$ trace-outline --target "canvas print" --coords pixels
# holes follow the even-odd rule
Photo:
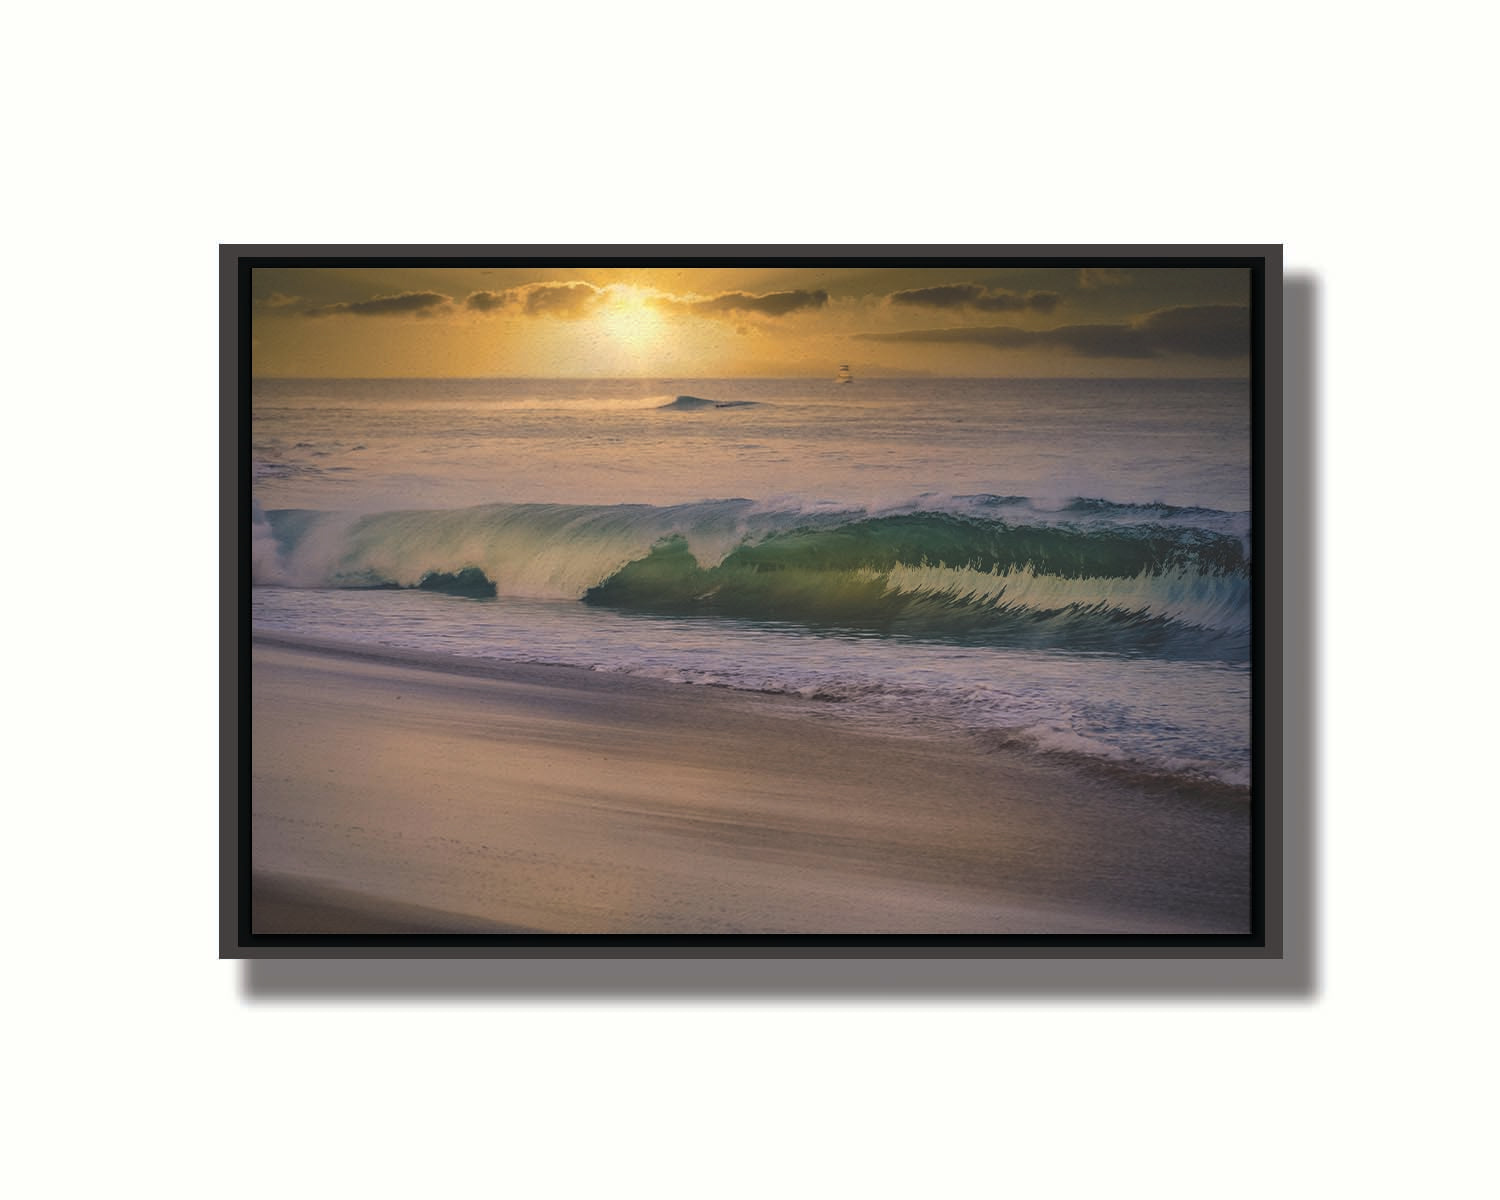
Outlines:
[[[1254,925],[1253,265],[1242,262],[713,260],[258,261],[246,271],[249,730],[243,846],[252,936],[470,935],[498,939],[766,936],[1205,937],[1249,935]]]

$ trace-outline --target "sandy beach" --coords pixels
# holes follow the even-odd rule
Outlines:
[[[255,932],[842,933],[1014,933],[1241,932],[1247,924],[1245,806],[1150,789],[960,737],[886,737],[841,725],[836,705],[638,679],[568,667],[493,662],[258,634],[254,647],[252,789]]]

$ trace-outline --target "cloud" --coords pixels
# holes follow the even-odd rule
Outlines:
[[[380,316],[395,315],[430,315],[434,311],[451,303],[449,296],[433,292],[407,292],[363,301],[341,302],[304,310],[304,316],[317,317],[336,315]]]
[[[800,310],[821,308],[828,304],[829,294],[822,289],[785,291],[757,295],[744,292],[729,292],[701,300],[687,300],[675,297],[658,297],[652,303],[676,311],[711,316],[745,313],[774,317],[781,317]]]
[[[587,315],[604,297],[604,291],[586,282],[536,284],[513,290],[523,293],[522,305],[526,314],[531,316],[548,315],[572,320]]]
[[[1078,284],[1082,289],[1095,289],[1103,287],[1120,286],[1131,282],[1132,276],[1130,272],[1122,268],[1110,267],[1084,267],[1079,269]]]
[[[1180,306],[1154,311],[1128,323],[1067,325],[1045,330],[1029,330],[1011,326],[981,326],[854,335],[860,339],[879,342],[973,344],[1002,350],[1025,349],[1054,349],[1089,357],[1145,359],[1171,354],[1228,360],[1246,355],[1249,348],[1249,308],[1235,305]]]
[[[1138,324],[1144,335],[1163,351],[1215,358],[1234,358],[1247,354],[1249,349],[1249,308],[1230,304],[1174,307],[1155,311],[1140,319]]]
[[[508,306],[514,302],[515,296],[509,291],[496,292],[492,291],[477,291],[470,294],[465,301],[465,306],[470,309],[481,312],[491,312]]]
[[[498,291],[474,291],[464,300],[464,307],[479,314],[514,310],[526,316],[577,319],[584,317],[609,300],[610,290],[586,281],[532,283]],[[729,292],[704,298],[657,295],[650,297],[649,303],[669,311],[725,318],[747,315],[781,317],[800,310],[820,308],[830,302],[827,291],[796,290],[763,294]]]
[[[585,316],[605,298],[605,291],[588,282],[548,282],[523,285],[499,291],[484,290],[470,293],[463,303],[466,308],[475,312],[490,313],[517,307],[525,316],[548,316],[566,319],[577,319]]]
[[[301,298],[296,296],[288,295],[278,292],[273,292],[262,302],[267,308],[282,308],[292,306],[301,302]]]
[[[1050,312],[1062,301],[1057,292],[1037,291],[1022,293],[1006,289],[993,288],[975,283],[961,283],[898,291],[886,297],[892,305],[900,306],[960,309],[995,312],[1025,311]]]

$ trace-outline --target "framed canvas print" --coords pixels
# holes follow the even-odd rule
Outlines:
[[[1277,812],[1265,718],[1275,464],[1267,460],[1267,418],[1278,402],[1280,247],[240,247],[223,247],[226,604],[222,951],[226,956],[623,953],[1277,954]]]

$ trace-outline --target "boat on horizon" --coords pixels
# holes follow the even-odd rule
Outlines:
[[[840,384],[851,384],[854,380],[851,370],[848,364],[843,364],[840,367],[835,381]]]

